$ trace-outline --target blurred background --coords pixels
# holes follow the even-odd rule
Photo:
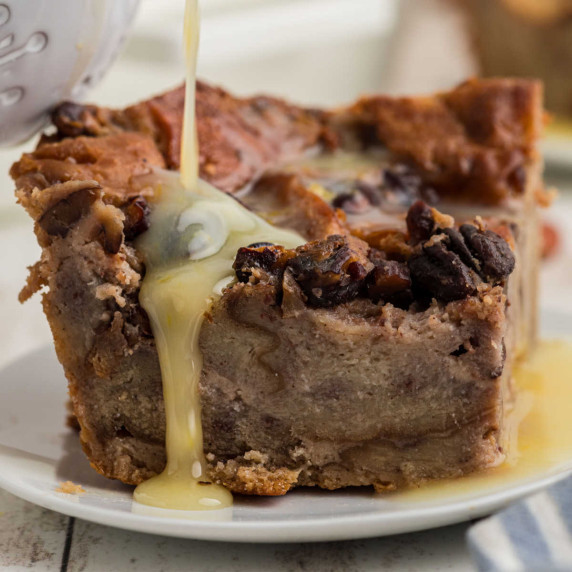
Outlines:
[[[472,74],[541,76],[547,87],[547,105],[557,118],[544,144],[548,180],[562,190],[557,206],[546,214],[554,233],[554,255],[546,261],[543,272],[544,304],[548,310],[560,311],[572,282],[569,269],[572,249],[564,231],[572,214],[572,202],[567,195],[572,186],[572,131],[566,117],[572,114],[572,38],[572,0],[201,0],[203,20],[199,61],[199,76],[239,94],[267,92],[309,105],[331,106],[348,102],[363,93],[381,91],[397,94],[424,93],[451,87]],[[121,53],[101,82],[87,94],[86,99],[101,105],[120,107],[173,87],[183,80],[182,28],[184,0],[141,0],[139,9]],[[27,215],[14,203],[12,182],[7,174],[10,166],[34,141],[14,148],[0,150],[0,310],[3,320],[12,326],[0,334],[0,365],[51,339],[39,307],[38,297],[21,308],[15,299],[25,281],[26,267],[38,259],[38,250]]]

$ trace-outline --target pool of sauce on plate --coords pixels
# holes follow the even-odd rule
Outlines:
[[[496,467],[460,478],[430,482],[422,487],[392,494],[390,498],[414,502],[432,501],[440,497],[450,500],[456,497],[489,493],[572,469],[572,342],[561,340],[546,340],[540,342],[527,360],[516,365],[513,370],[515,397],[513,406],[507,413],[507,432],[505,436],[507,457],[503,463]]]
[[[205,313],[224,287],[233,282],[232,264],[238,247],[267,240],[291,248],[305,242],[299,235],[272,226],[228,196],[198,178],[198,144],[195,120],[195,84],[199,31],[198,0],[187,0],[185,19],[185,44],[188,67],[180,175],[170,172],[157,173],[155,182],[159,199],[154,211],[151,228],[140,240],[138,247],[145,256],[147,272],[140,294],[140,301],[150,317],[161,365],[167,424],[166,441],[167,465],[163,473],[139,485],[134,492],[134,499],[142,504],[166,509],[195,510],[223,509],[232,505],[232,496],[225,488],[209,482],[203,448],[200,403],[198,388],[203,359],[199,348],[199,334]],[[531,359],[515,367],[515,403],[508,413],[507,458],[502,465],[464,478],[432,482],[421,488],[391,494],[391,498],[417,502],[434,498],[485,492],[572,467],[572,417],[570,410],[572,391],[572,344],[558,341],[541,342]],[[355,167],[355,158],[349,156],[342,166]],[[330,166],[327,161],[319,167]],[[366,160],[362,168],[370,166]]]
[[[185,19],[185,45],[188,64],[180,179],[178,173],[160,172],[155,183],[160,199],[154,209],[150,230],[141,237],[138,247],[144,256],[147,270],[140,294],[140,301],[150,318],[160,360],[166,415],[166,443],[167,465],[163,473],[139,485],[134,492],[135,501],[143,504],[168,509],[193,510],[221,509],[232,505],[232,496],[224,487],[209,482],[204,454],[199,393],[198,387],[202,366],[202,357],[199,348],[199,333],[205,314],[212,302],[234,279],[232,265],[237,251],[241,246],[264,241],[283,245],[288,248],[296,247],[305,241],[296,233],[276,228],[242,206],[237,201],[198,178],[198,145],[195,118],[195,77],[199,30],[198,0],[187,0]]]

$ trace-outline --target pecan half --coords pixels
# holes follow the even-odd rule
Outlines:
[[[38,220],[38,224],[48,235],[61,237],[64,238],[68,233],[76,222],[88,213],[92,205],[99,198],[100,193],[98,188],[85,188],[76,191],[61,199],[44,213]]]
[[[440,301],[447,302],[464,298],[476,294],[477,290],[475,281],[468,267],[464,264],[459,255],[447,249],[444,241],[439,241],[423,246],[421,253],[411,258],[408,262],[412,280],[417,290],[428,292],[431,296]]]
[[[405,292],[410,289],[411,285],[410,273],[407,264],[391,260],[375,260],[375,267],[369,275],[367,281],[367,295],[372,301],[377,302],[381,300],[388,301],[392,301],[396,294]]]
[[[507,241],[497,234],[489,230],[482,230],[471,224],[463,224],[460,228],[460,232],[472,254],[480,262],[480,273],[483,278],[490,282],[500,281],[510,275],[514,269],[515,265],[515,257]]]
[[[456,253],[466,265],[475,270],[477,270],[478,266],[475,262],[474,258],[466,244],[462,234],[455,227],[442,229],[441,232],[447,236],[448,240],[447,242],[449,249]]]

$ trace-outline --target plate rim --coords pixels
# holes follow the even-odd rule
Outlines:
[[[286,543],[352,540],[416,532],[459,523],[484,516],[494,510],[561,480],[572,473],[572,469],[564,469],[538,480],[523,483],[511,489],[487,494],[473,500],[456,501],[443,505],[431,507],[402,509],[398,515],[388,515],[382,512],[336,517],[310,519],[302,522],[298,520],[274,522],[270,521],[248,522],[241,521],[221,522],[197,521],[149,516],[119,511],[110,513],[108,509],[85,505],[48,495],[37,489],[7,481],[0,473],[0,488],[22,499],[42,507],[68,516],[119,529],[171,537],[228,542]],[[411,520],[421,509],[423,513],[417,523]]]

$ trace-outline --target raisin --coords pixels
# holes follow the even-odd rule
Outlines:
[[[417,200],[409,209],[406,219],[407,226],[411,239],[416,243],[426,240],[433,234],[435,226],[435,220],[431,209],[427,204],[420,200]]]
[[[468,268],[457,254],[448,250],[442,241],[428,246],[424,246],[420,254],[410,259],[408,263],[412,280],[417,289],[428,292],[439,301],[447,302],[464,298],[476,294],[477,290],[474,280]]]
[[[125,240],[133,240],[149,228],[150,209],[146,200],[142,197],[137,197],[130,200],[122,209],[125,216],[124,227]]]
[[[357,296],[369,271],[374,267],[365,254],[366,245],[357,239],[338,235],[332,235],[325,240],[312,242],[302,246],[296,249],[296,255],[287,263],[287,267],[307,298],[308,303],[313,306],[322,307],[329,307],[349,301]]]
[[[350,193],[343,193],[336,196],[332,202],[332,205],[336,208],[340,208],[349,214],[362,214],[371,208],[371,204],[367,197],[360,191],[357,190]]]
[[[460,227],[460,231],[468,247],[474,256],[480,262],[480,273],[487,281],[501,281],[513,272],[515,265],[515,257],[508,243],[499,235],[489,230],[480,230],[476,226],[469,224],[464,224]]]

